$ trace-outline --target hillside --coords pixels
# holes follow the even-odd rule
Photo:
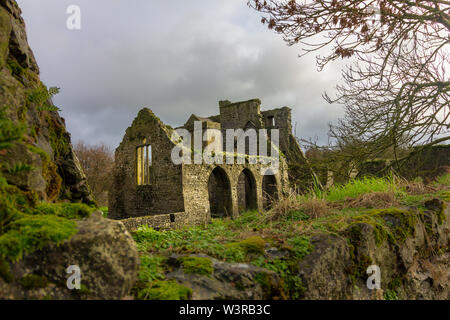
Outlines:
[[[141,265],[138,281],[133,291],[136,299],[382,299],[448,299],[449,242],[448,233],[450,209],[448,209],[450,181],[449,173],[427,187],[418,181],[411,183],[380,179],[356,180],[343,186],[334,187],[325,193],[312,193],[307,196],[292,196],[279,202],[276,207],[266,213],[246,212],[237,220],[225,220],[215,219],[210,225],[180,230],[157,231],[146,226],[138,228],[133,235],[140,253]],[[381,290],[369,290],[365,284],[369,275],[365,272],[370,265],[378,265],[381,270]]]

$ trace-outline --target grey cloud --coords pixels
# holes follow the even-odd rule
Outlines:
[[[327,123],[334,120],[343,113],[339,107],[329,105],[320,97],[324,90],[331,91],[340,78],[338,66],[330,66],[322,73],[317,72],[313,55],[298,59],[299,47],[287,47],[280,37],[261,25],[258,14],[249,9],[242,0],[220,1],[203,0],[181,1],[117,0],[77,1],[55,0],[19,0],[28,29],[29,39],[41,69],[42,80],[49,86],[61,86],[61,93],[53,100],[61,108],[74,141],[83,140],[92,143],[104,142],[114,148],[118,145],[126,129],[141,107],[148,106],[166,123],[175,126],[182,125],[191,113],[207,116],[218,113],[217,101],[222,99],[241,100],[258,97],[262,100],[263,107],[278,107],[287,105],[293,107],[293,122],[297,123],[297,135],[305,137],[317,135],[326,143]],[[68,31],[65,27],[66,9],[69,4],[78,4],[82,10],[82,31]]]

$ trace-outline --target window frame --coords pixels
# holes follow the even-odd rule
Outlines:
[[[151,167],[153,162],[153,158],[152,147],[150,143],[146,143],[145,138],[142,144],[138,145],[135,150],[136,164],[136,169],[135,171],[136,177],[135,181],[137,186],[143,186],[151,184]]]

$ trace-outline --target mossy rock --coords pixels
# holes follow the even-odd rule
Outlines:
[[[416,225],[419,220],[419,214],[411,210],[395,208],[389,208],[387,209],[373,209],[359,216],[353,218],[354,222],[349,228],[347,232],[348,235],[353,242],[361,236],[358,233],[358,228],[361,228],[364,224],[369,225],[373,228],[375,242],[378,247],[385,241],[388,240],[392,244],[399,244],[405,241],[407,237],[414,235]]]
[[[56,164],[52,162],[49,155],[42,149],[31,145],[27,145],[28,149],[33,152],[39,155],[41,159],[42,165],[42,176],[47,183],[46,188],[47,201],[51,202],[57,199],[60,194],[61,189],[63,180],[62,179],[58,172],[58,168]]]
[[[394,208],[389,209],[385,209],[372,211],[371,214],[373,214],[383,218],[384,221],[389,224],[390,232],[387,233],[388,239],[392,244],[400,243],[405,241],[407,237],[414,235],[416,225],[419,221],[418,214],[412,211]]]
[[[254,276],[254,280],[261,285],[262,288],[264,292],[265,296],[269,297],[271,296],[272,286],[271,278],[269,274],[268,273],[260,272]]]
[[[5,64],[8,50],[9,38],[11,31],[11,21],[10,17],[8,13],[5,9],[0,7],[0,69]]]
[[[446,219],[445,212],[446,207],[446,203],[445,202],[438,199],[433,199],[426,201],[424,204],[426,208],[432,211],[436,214],[437,218],[438,225],[442,225]]]
[[[187,256],[186,257],[182,257],[178,259],[179,263],[182,265],[183,269],[184,272],[188,274],[211,275],[213,272],[213,268],[211,259],[203,257]]]

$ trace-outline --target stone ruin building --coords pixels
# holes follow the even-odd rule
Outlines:
[[[261,163],[229,164],[174,164],[171,157],[172,151],[176,144],[172,137],[173,129],[166,125],[147,108],[142,109],[126,132],[122,142],[115,152],[115,167],[113,173],[113,183],[109,196],[109,218],[122,219],[129,229],[144,224],[160,228],[169,228],[187,225],[195,225],[207,223],[213,217],[236,217],[244,210],[254,209],[261,210],[270,207],[272,201],[288,191],[288,158],[304,157],[297,142],[292,134],[291,109],[287,107],[264,111],[260,110],[261,100],[255,99],[247,101],[239,102],[219,101],[220,114],[204,118],[193,114],[181,128],[194,132],[194,121],[201,122],[202,129],[217,129],[223,131],[227,129],[279,129],[279,145],[280,155],[279,170],[273,175],[262,174]]]

